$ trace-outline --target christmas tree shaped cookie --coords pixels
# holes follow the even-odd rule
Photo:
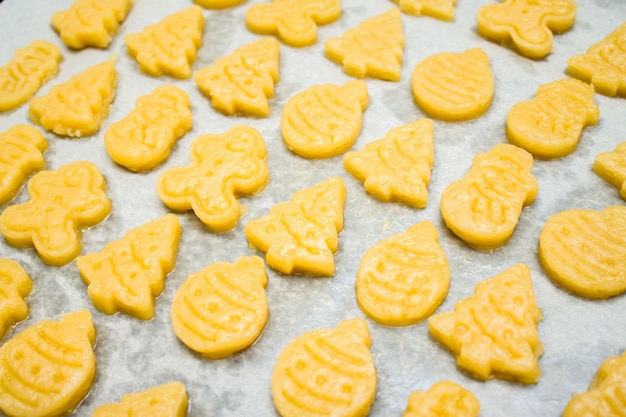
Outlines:
[[[7,416],[24,416],[35,417],[58,416],[69,414],[77,407],[90,390],[96,374],[96,359],[93,348],[96,341],[96,330],[93,324],[91,314],[87,309],[64,315],[59,321],[44,320],[24,330],[0,347],[0,408]]]
[[[578,145],[583,129],[587,126],[597,124],[600,116],[599,108],[594,101],[594,88],[590,85],[575,79],[562,79],[539,86],[535,99],[518,103],[512,107],[507,116],[506,132],[509,142],[526,150],[539,159],[553,159],[563,157],[573,152]]]
[[[263,260],[258,257],[241,257],[234,263],[214,263],[198,273],[191,274],[178,290],[172,303],[171,320],[174,332],[181,341],[191,349],[210,359],[218,359],[225,358],[252,345],[261,334],[269,318],[269,311],[264,289],[268,282]]]
[[[443,191],[440,204],[442,215],[447,227],[470,246],[477,249],[488,250],[495,249],[505,244],[513,234],[523,208],[533,203],[538,192],[538,182],[532,174],[533,160],[532,155],[522,149],[510,144],[498,144],[488,152],[476,154],[470,170],[464,177],[448,185]]]
[[[356,27],[345,32],[343,38],[332,38],[327,40],[324,45],[325,55],[330,59],[342,65],[344,70],[348,75],[359,78],[369,77],[392,81],[399,81],[401,76],[401,68],[404,45],[404,35],[400,13],[398,9],[392,9],[382,14],[365,20]]]
[[[37,39],[25,47],[16,49],[13,58],[7,64],[0,67],[0,112],[11,110],[28,101],[39,89],[44,83],[57,75],[62,57],[60,49],[52,43]]]
[[[296,47],[302,47],[313,45],[317,40],[317,26],[328,24],[338,19],[341,15],[341,0],[273,0],[268,3],[253,4],[248,10],[245,17],[246,25],[251,32],[267,35],[275,35],[285,44]]]
[[[366,82],[360,81],[350,81],[342,85],[326,84],[316,85],[301,92],[290,98],[285,107],[281,116],[281,132],[287,147],[295,153],[305,158],[320,159],[336,156],[348,150],[356,141],[361,132],[362,122],[362,114],[369,104],[369,97]]]
[[[561,33],[570,29],[574,24],[576,18],[577,6],[575,0],[509,0],[502,3],[493,3],[484,5],[478,10],[477,19],[478,33],[486,38],[500,43],[511,42],[516,49],[525,57],[533,59],[540,59],[551,53],[553,42],[553,33]]]
[[[457,365],[477,379],[484,380],[497,378],[516,381],[527,384],[537,383],[541,373],[538,364],[538,358],[543,350],[543,345],[538,338],[537,325],[542,318],[541,309],[537,306],[530,275],[530,269],[525,264],[518,264],[495,276],[479,283],[475,288],[474,295],[455,304],[454,311],[434,314],[429,320],[429,330],[432,336],[456,357]]]
[[[539,241],[539,258],[543,267],[550,278],[566,289],[582,297],[593,299],[603,299],[626,292],[626,221],[626,206],[610,206],[601,211],[586,209],[577,209],[565,210],[550,217],[542,229]]]
[[[308,188],[300,190],[293,195],[291,200],[273,206],[267,215],[252,220],[246,225],[245,232],[250,245],[254,248],[266,253],[266,261],[269,266],[285,274],[298,274],[318,276],[331,276],[335,273],[334,254],[338,249],[338,234],[343,228],[344,207],[347,193],[343,179],[334,177]]]
[[[126,35],[125,40],[129,55],[138,62],[142,71],[151,76],[157,77],[166,75],[181,79],[191,78],[192,72],[191,66],[196,59],[198,50],[202,44],[202,38],[204,29],[205,19],[200,6],[193,6],[168,16],[160,22],[147,27],[141,32]]]
[[[393,0],[399,5],[401,10],[405,13],[416,16],[421,16],[423,15],[433,17],[441,20],[448,21],[454,21],[456,0]]]
[[[29,308],[25,299],[32,289],[33,283],[27,272],[16,262],[9,259],[0,258],[0,340],[4,337],[9,328],[19,321],[26,319],[29,313]]]
[[[588,49],[586,53],[573,56],[567,60],[567,72],[571,75],[582,80],[593,84],[596,92],[612,97],[617,96],[626,97],[626,66],[623,64],[626,59],[626,49],[624,45],[626,42],[626,21],[602,40]]]
[[[359,306],[368,316],[377,322],[385,325],[396,326],[416,324],[424,320],[436,310],[447,295],[450,277],[450,269],[445,255],[438,241],[438,233],[432,223],[424,221],[410,227],[406,232],[392,236],[378,243],[369,249],[362,258],[357,274],[356,283],[356,295]]]
[[[232,54],[216,60],[213,66],[198,70],[194,74],[194,79],[202,93],[211,99],[213,107],[229,115],[241,114],[246,116],[267,117],[270,113],[268,98],[274,97],[274,84],[279,81],[279,42],[273,38],[264,38],[238,48]]]
[[[62,266],[72,261],[81,252],[81,229],[96,225],[105,219],[111,211],[112,205],[106,194],[106,182],[96,165],[87,161],[76,161],[63,166],[56,171],[41,171],[31,178],[27,186],[30,200],[22,204],[18,204],[7,207],[0,215],[0,231],[10,245],[19,248],[34,247],[43,261],[49,265]]]
[[[188,396],[184,384],[178,381],[175,381],[152,387],[143,391],[124,395],[119,403],[105,404],[95,408],[91,417],[119,417],[126,416],[131,417],[135,416],[168,417],[184,417],[187,415],[188,401]]]
[[[209,230],[220,233],[232,230],[246,210],[236,199],[240,196],[261,192],[270,179],[266,159],[266,147],[262,136],[256,129],[245,126],[235,126],[228,132],[221,134],[208,134],[199,136],[191,143],[191,162],[188,166],[171,168],[162,173],[157,182],[157,192],[162,202],[171,209],[179,211],[193,210],[196,215]]]
[[[599,153],[601,154],[596,155],[593,166],[593,171],[611,185],[619,190],[619,194],[622,199],[626,200],[626,142],[622,142],[617,145],[614,151]]]
[[[30,101],[29,116],[33,122],[40,125],[45,129],[64,136],[77,137],[92,135],[97,132],[108,114],[110,105],[114,99],[117,83],[117,74],[113,59],[94,66],[74,76],[64,83],[54,86],[47,95],[34,98]]]
[[[369,194],[384,202],[397,201],[413,207],[422,208],[426,206],[428,198],[428,186],[434,162],[434,133],[432,120],[427,119],[420,120],[392,129],[381,139],[368,143],[364,149],[347,152],[344,156],[344,167],[362,183]]]
[[[109,0],[105,1],[89,0],[76,0],[69,9],[63,10],[53,14],[51,20],[52,26],[59,34],[64,43],[71,48],[80,49],[91,46],[101,48],[107,48],[113,37],[117,32],[120,24],[124,21],[132,6],[133,0]]]
[[[4,205],[8,202],[15,196],[26,180],[32,173],[45,168],[46,164],[42,153],[48,149],[48,142],[38,129],[26,124],[18,124],[0,134],[0,205]]]
[[[150,170],[160,165],[168,158],[175,143],[179,139],[192,127],[192,116],[188,94],[179,88],[172,85],[165,85],[157,88],[149,94],[139,97],[134,110],[122,120],[111,125],[105,133],[104,138],[105,149],[109,155],[116,163],[125,167],[134,172]]]
[[[427,391],[416,391],[411,394],[409,398],[407,407],[402,417],[478,417],[480,409],[480,405],[474,394],[455,382],[449,381],[440,381],[431,386]]]
[[[105,314],[113,314],[120,311],[144,320],[150,320],[154,315],[154,299],[163,292],[165,277],[175,268],[177,251],[182,232],[178,219],[174,214],[169,214],[131,230],[121,239],[110,243],[100,252],[77,257],[76,263],[81,276],[88,288],[88,293],[94,305]]]
[[[281,416],[323,415],[337,417],[355,417],[368,415],[370,407],[374,400],[377,386],[377,378],[376,369],[369,349],[372,343],[366,321],[362,319],[351,319],[340,322],[337,328],[328,328],[309,331],[293,339],[281,352],[274,366],[271,384],[273,401]]]

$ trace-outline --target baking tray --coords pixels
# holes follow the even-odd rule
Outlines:
[[[453,356],[429,336],[426,323],[393,329],[368,321],[373,343],[371,350],[378,373],[378,389],[371,416],[401,416],[411,391],[424,390],[442,379],[454,380],[473,392],[481,402],[481,416],[558,416],[573,393],[585,391],[602,360],[626,350],[626,295],[602,301],[588,301],[567,293],[547,278],[536,257],[540,230],[551,215],[569,208],[601,209],[606,206],[623,204],[616,191],[591,171],[596,153],[612,150],[625,139],[626,100],[595,95],[601,112],[599,125],[585,129],[576,152],[560,160],[535,162],[533,173],[540,184],[536,202],[524,210],[512,239],[503,247],[492,252],[472,250],[447,230],[438,211],[442,189],[468,171],[474,155],[506,141],[504,129],[507,112],[514,103],[533,98],[538,85],[565,77],[566,60],[604,38],[626,18],[626,3],[620,0],[581,0],[576,22],[572,30],[554,37],[554,51],[543,60],[533,61],[476,34],[476,11],[490,0],[458,0],[454,23],[426,17],[402,16],[406,40],[402,77],[398,83],[367,79],[371,105],[364,113],[362,132],[353,150],[382,137],[390,129],[425,116],[413,102],[410,84],[411,72],[417,63],[436,52],[460,52],[478,46],[489,55],[495,79],[495,95],[490,109],[477,120],[457,123],[435,122],[435,159],[428,206],[422,210],[376,200],[365,193],[361,184],[344,170],[341,156],[323,160],[306,160],[291,153],[282,141],[278,121],[288,98],[310,86],[322,83],[343,83],[350,79],[338,65],[323,57],[323,42],[396,5],[388,0],[344,0],[341,20],[320,28],[318,44],[302,49],[281,45],[280,81],[270,102],[272,114],[269,118],[229,117],[216,112],[192,81],[144,76],[126,51],[123,37],[193,4],[187,0],[137,1],[108,49],[73,51],[64,46],[49,24],[51,13],[70,7],[72,0],[5,0],[0,6],[0,63],[9,62],[15,49],[42,38],[59,45],[64,57],[59,75],[39,90],[38,96],[85,68],[118,55],[119,87],[110,114],[96,136],[72,139],[45,133],[50,146],[44,157],[50,170],[79,159],[96,162],[106,178],[113,209],[107,220],[83,233],[83,254],[100,251],[106,243],[123,236],[126,231],[169,212],[156,195],[156,179],[165,169],[189,163],[189,144],[202,133],[223,133],[239,123],[259,129],[267,144],[270,182],[261,195],[240,199],[249,211],[233,231],[223,234],[209,233],[191,212],[179,215],[183,230],[175,271],[168,276],[153,319],[145,322],[122,314],[107,316],[94,309],[74,262],[62,267],[45,266],[33,250],[11,248],[0,238],[0,256],[17,260],[34,279],[34,289],[28,298],[31,314],[5,337],[5,341],[41,319],[59,319],[63,313],[87,308],[92,312],[97,330],[97,375],[90,393],[74,413],[78,416],[88,416],[102,403],[119,401],[122,395],[176,379],[184,382],[190,397],[189,416],[277,416],[269,391],[273,364],[283,347],[303,331],[336,326],[342,319],[365,317],[355,302],[355,275],[362,256],[372,245],[425,219],[435,223],[452,272],[449,292],[438,312],[451,310],[455,302],[471,295],[476,284],[521,261],[530,266],[535,293],[545,318],[537,328],[546,349],[539,362],[543,375],[537,384],[529,385],[493,380],[482,383],[457,370]],[[173,296],[187,275],[218,261],[234,262],[238,257],[252,255],[243,231],[248,221],[266,214],[272,205],[289,199],[294,192],[336,175],[345,179],[348,192],[344,229],[340,235],[334,278],[286,277],[268,268],[269,321],[260,339],[250,348],[230,358],[216,361],[200,358],[177,340],[170,326],[169,311]],[[165,164],[147,173],[137,174],[115,165],[104,150],[103,135],[110,124],[125,117],[134,107],[136,98],[167,82],[185,89],[191,97],[193,128],[176,145]],[[261,38],[245,29],[244,16],[250,5],[264,1],[248,0],[238,7],[219,11],[204,11],[206,21],[203,42],[193,69],[203,68],[240,46]],[[0,132],[20,122],[29,123],[26,104],[17,109],[0,115]],[[11,204],[28,201],[24,187]]]

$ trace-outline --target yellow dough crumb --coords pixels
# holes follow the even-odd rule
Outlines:
[[[33,282],[28,274],[21,265],[11,259],[0,258],[0,342],[5,335],[10,327],[19,322],[27,318],[29,313],[29,307],[25,299],[32,290]]]
[[[478,33],[490,40],[504,44],[510,41],[522,56],[533,59],[542,59],[552,51],[553,43],[553,33],[561,33],[570,29],[575,23],[577,11],[577,3],[573,0],[508,0],[501,3],[493,3],[484,5],[478,10],[477,17]]]
[[[345,169],[363,183],[366,191],[378,199],[385,202],[396,201],[417,208],[425,208],[428,200],[428,187],[434,162],[434,130],[432,121],[428,119],[421,119],[416,121],[393,129],[386,133],[384,138],[366,144],[364,149],[347,152],[344,156],[344,165]]]
[[[431,117],[447,121],[461,121],[477,118],[487,111],[491,104],[494,93],[494,79],[488,55],[481,48],[473,48],[461,53],[441,53],[430,56],[416,65],[412,75],[412,89],[414,100],[423,111]]]
[[[562,79],[539,86],[535,98],[515,104],[507,115],[506,134],[509,142],[530,152],[534,157],[542,159],[554,159],[566,156],[573,152],[577,147],[584,127],[598,124],[600,113],[598,105],[594,101],[594,87],[576,79]]]
[[[362,123],[362,114],[369,104],[369,96],[366,83],[361,80],[354,80],[341,85],[327,84],[316,85],[297,94],[289,99],[282,112],[280,125],[283,138],[288,148],[299,156],[311,159],[321,159],[336,156],[348,150],[356,141],[361,133]]]
[[[279,203],[270,208],[269,214],[252,220],[246,225],[245,232],[248,241],[253,248],[266,253],[266,261],[269,266],[285,274],[299,274],[317,276],[331,276],[335,273],[334,254],[338,249],[338,233],[343,229],[344,209],[347,196],[347,192],[343,179],[339,177],[332,177],[313,186],[296,192],[290,201]]]
[[[246,11],[245,22],[248,29],[253,32],[265,35],[275,35],[285,44],[295,47],[303,47],[313,45],[317,40],[317,26],[331,23],[340,18],[342,12],[340,0],[273,0],[267,3],[254,4]]]
[[[406,232],[392,236],[372,246],[362,258],[356,277],[356,295],[359,306],[370,318],[383,325],[396,326],[412,325],[421,322],[433,313],[443,301],[447,294],[450,280],[450,269],[445,255],[438,241],[438,233],[432,222],[424,221],[410,227]]]
[[[246,1],[247,0],[194,0],[194,3],[204,8],[211,9],[223,9],[236,6]]]
[[[47,41],[37,39],[25,47],[16,49],[13,58],[7,64],[0,67],[0,112],[8,111],[18,107],[30,99],[44,83],[57,75],[62,57],[60,49],[55,45]]]
[[[96,133],[109,113],[109,106],[113,102],[117,85],[117,73],[113,59],[94,66],[74,76],[64,83],[54,86],[47,95],[34,98],[30,101],[29,116],[34,123],[38,124],[46,130],[51,131],[59,135],[74,137],[88,136]]]
[[[17,204],[7,207],[0,215],[0,231],[10,245],[19,248],[34,247],[41,258],[46,264],[57,266],[65,265],[78,256],[82,247],[80,229],[96,225],[105,219],[111,211],[112,205],[106,194],[106,182],[96,165],[87,161],[76,161],[63,166],[55,171],[42,171],[34,175],[27,184],[30,200],[22,204]]]
[[[455,382],[449,381],[440,381],[431,386],[427,391],[416,391],[411,394],[409,398],[407,408],[402,417],[476,417],[479,415],[480,405],[474,394]]]
[[[230,231],[238,224],[240,218],[245,212],[245,208],[237,201],[237,197],[261,192],[269,181],[269,173],[265,143],[262,136],[256,129],[245,126],[236,126],[222,134],[207,134],[199,136],[191,143],[191,163],[187,166],[170,168],[161,174],[157,182],[157,192],[162,202],[168,207],[177,211],[193,210],[196,215],[209,230],[219,233]]]
[[[392,9],[384,13],[362,21],[357,27],[347,30],[341,38],[330,38],[323,44],[326,57],[342,65],[346,74],[358,78],[368,77],[392,81],[399,81],[401,77],[402,61],[405,40],[400,11],[396,9]]]
[[[416,16],[424,15],[447,21],[453,21],[455,16],[455,10],[456,0],[392,0],[399,5],[401,10],[405,13]]]
[[[376,369],[369,349],[372,343],[366,321],[358,318],[343,321],[335,328],[312,330],[293,339],[281,352],[274,366],[271,384],[273,402],[282,417],[310,416],[359,417],[367,416],[375,397],[377,386],[377,378]]]
[[[0,205],[3,205],[10,201],[17,193],[31,174],[45,168],[46,164],[43,154],[48,149],[48,142],[39,130],[29,125],[23,123],[14,126],[0,134]]]
[[[626,211],[626,207],[618,206],[610,206],[601,211],[586,209],[573,209],[562,211],[550,217],[544,226],[539,238],[539,258],[543,267],[550,278],[558,284],[575,294],[585,298],[602,299],[621,294],[626,291]]]
[[[269,318],[269,311],[265,291],[268,281],[263,261],[259,256],[239,258],[235,263],[214,263],[201,271],[190,275],[178,290],[172,303],[171,314],[172,327],[177,337],[191,349],[205,357],[212,359],[222,359],[242,350],[253,344],[261,334]]]
[[[96,357],[93,350],[96,340],[96,330],[93,324],[91,314],[87,309],[63,315],[59,321],[43,320],[19,333],[0,347],[0,410],[10,417],[54,417],[69,414],[77,407],[90,390],[96,374]]]
[[[135,172],[148,171],[162,164],[169,156],[177,140],[187,133],[192,126],[192,117],[189,96],[186,92],[170,84],[155,88],[151,93],[138,98],[135,109],[121,121],[112,124],[105,133],[104,138],[105,149],[113,161]]]
[[[593,166],[593,171],[611,185],[619,190],[619,194],[622,199],[626,200],[626,142],[622,142],[617,145],[614,151],[601,153],[596,155]]]
[[[155,314],[155,299],[163,292],[165,277],[175,268],[178,246],[182,233],[182,229],[176,215],[169,214],[130,230],[123,238],[107,244],[101,252],[80,256],[76,260],[77,267],[83,280],[88,287],[88,293],[94,305],[105,314],[113,314],[120,311],[143,320],[150,320]]]
[[[59,34],[64,43],[71,48],[80,49],[87,47],[107,48],[113,37],[117,32],[120,24],[124,21],[132,6],[134,0],[108,0],[104,1],[92,0],[75,0],[68,9],[57,12],[52,15],[51,22],[52,26]]]
[[[189,399],[183,382],[175,381],[153,387],[143,391],[130,394],[124,395],[119,403],[105,404],[95,408],[91,417],[124,417],[122,416],[135,417],[147,416],[156,417],[186,417]]]
[[[626,409],[626,394],[624,390],[626,378],[626,351],[621,354],[622,355],[610,357],[602,363],[590,385],[588,391],[574,396],[567,404],[561,417],[620,417],[624,415],[623,410]]]
[[[170,15],[158,23],[148,26],[141,32],[129,34],[125,38],[128,53],[139,63],[141,69],[145,74],[155,77],[166,75],[181,79],[189,79],[192,74],[191,66],[196,59],[198,50],[202,44],[205,19],[200,6],[193,6]]]
[[[538,363],[538,358],[543,351],[543,345],[538,338],[537,325],[542,319],[541,309],[537,306],[532,284],[529,267],[523,264],[518,264],[495,276],[479,283],[475,288],[474,295],[455,304],[454,311],[435,314],[429,320],[429,330],[432,336],[455,356],[458,366],[479,380],[497,378],[529,384],[537,383],[541,373]]]
[[[500,247],[506,243],[513,234],[523,208],[533,203],[538,192],[538,182],[532,174],[533,160],[532,155],[522,149],[510,144],[499,144],[487,152],[477,154],[469,171],[464,177],[448,185],[443,191],[440,203],[442,215],[447,227],[470,246],[477,249],[490,250]]]
[[[194,78],[201,92],[212,100],[212,106],[228,115],[242,114],[246,116],[265,117],[270,115],[268,99],[274,97],[274,84],[279,81],[279,66],[280,54],[278,41],[273,38],[264,38],[238,48],[230,55],[217,59],[214,65],[195,71]]]

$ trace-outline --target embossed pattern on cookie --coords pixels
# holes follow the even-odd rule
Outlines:
[[[29,275],[20,264],[12,260],[4,258],[0,258],[0,341],[14,324],[27,318],[29,313],[29,307],[25,299],[31,291],[33,286],[33,282]]]
[[[626,200],[626,142],[621,142],[616,146],[615,151],[603,152],[596,155],[592,168],[594,172],[604,180],[614,187],[618,189],[620,197],[624,200]]]
[[[189,398],[184,384],[180,380],[167,383],[155,386],[142,391],[124,395],[119,403],[110,403],[101,405],[94,409],[91,417],[138,417],[142,416],[161,417],[185,417],[187,413]]]
[[[455,16],[455,10],[456,0],[392,0],[399,5],[400,9],[405,13],[416,16],[421,16],[423,15],[432,17],[446,21],[453,21]]]
[[[480,409],[480,403],[474,394],[460,385],[451,381],[445,380],[433,384],[427,391],[415,391],[410,395],[406,409],[402,417],[478,417]]]

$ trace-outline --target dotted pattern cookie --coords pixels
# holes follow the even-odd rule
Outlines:
[[[129,34],[125,37],[125,41],[129,55],[139,63],[141,69],[145,74],[155,77],[165,75],[180,79],[189,79],[193,73],[191,67],[197,56],[197,50],[201,47],[205,21],[202,9],[198,6],[193,6],[168,16],[158,23],[148,26],[141,32]]]
[[[455,16],[455,10],[456,0],[392,0],[399,5],[400,9],[405,13],[416,16],[420,16],[424,15],[446,21],[453,21]]]
[[[445,255],[438,241],[438,233],[432,222],[424,221],[410,227],[405,233],[397,234],[377,243],[366,252],[361,261],[356,278],[356,295],[359,306],[369,317],[381,324],[393,326],[411,325],[421,322],[433,313],[443,301],[447,294],[450,280],[450,269]]]
[[[236,126],[224,134],[209,134],[200,136],[191,143],[191,162],[188,166],[171,168],[162,173],[157,182],[157,192],[162,202],[171,209],[178,211],[193,210],[196,215],[209,230],[220,233],[230,231],[237,225],[240,218],[245,212],[245,208],[237,201],[237,197],[261,192],[269,180],[265,143],[262,136],[256,129],[245,126]]]
[[[296,416],[321,415],[337,417],[355,417],[368,415],[370,407],[374,400],[377,386],[377,378],[375,366],[369,349],[372,343],[366,321],[362,319],[343,320],[336,329],[320,329],[307,332],[293,339],[281,352],[274,366],[271,384],[273,401],[281,416],[286,417]]]
[[[622,142],[617,145],[614,151],[601,153],[596,156],[592,167],[594,172],[611,185],[619,190],[619,194],[622,199],[626,200],[626,142]]]
[[[158,417],[185,417],[187,413],[189,399],[184,384],[178,381],[175,381],[153,387],[140,392],[124,395],[119,403],[105,404],[95,408],[91,417],[151,416]]]
[[[0,258],[0,342],[11,326],[27,318],[29,313],[29,307],[25,299],[30,293],[33,286],[33,282],[29,275],[20,264],[12,260],[4,258]]]
[[[396,9],[392,9],[384,13],[362,21],[357,27],[347,30],[341,38],[330,38],[323,44],[326,57],[342,65],[345,73],[356,78],[363,78],[368,77],[392,81],[399,81],[401,76],[401,70],[404,46],[405,40],[400,11]]]
[[[471,391],[452,381],[440,381],[431,386],[427,391],[416,391],[411,394],[409,398],[407,408],[402,417],[476,417],[479,415],[480,405],[478,400]]]
[[[230,55],[217,59],[213,66],[197,70],[194,74],[194,79],[202,93],[211,99],[213,107],[228,115],[242,114],[247,116],[266,117],[270,115],[270,110],[268,99],[274,97],[274,86],[279,80],[279,58],[280,54],[278,41],[273,38],[264,38],[238,48]]]
[[[621,294],[626,291],[626,226],[626,207],[618,206],[610,206],[601,211],[582,209],[565,210],[550,217],[542,229],[539,241],[539,258],[544,269],[551,279],[566,289],[579,296],[592,299],[602,299]]]
[[[267,3],[254,4],[246,11],[245,22],[248,29],[253,32],[265,35],[275,35],[285,44],[295,47],[303,47],[313,45],[317,40],[317,26],[330,24],[341,17],[341,0],[273,0]]]
[[[272,207],[267,215],[250,221],[246,226],[245,233],[249,243],[253,248],[266,253],[266,261],[269,266],[285,274],[294,274],[331,276],[335,273],[334,254],[338,249],[338,234],[343,228],[343,215],[347,194],[344,182],[340,177],[333,177],[311,187],[300,190],[293,195],[291,201],[280,203]]]
[[[71,8],[54,13],[51,18],[51,23],[53,27],[59,34],[64,43],[71,48],[80,49],[91,46],[99,48],[107,48],[118,30],[120,24],[124,21],[132,6],[133,0],[109,0],[105,1],[89,0],[77,0],[72,3]]]
[[[109,106],[113,102],[116,90],[118,78],[113,59],[91,67],[80,73],[75,75],[67,81],[53,87],[47,95],[36,97],[30,101],[29,112],[30,119],[41,127],[58,135],[77,137],[93,135],[97,132],[109,113]]]
[[[178,290],[172,303],[171,314],[172,327],[177,337],[191,349],[205,357],[212,359],[223,359],[252,345],[261,334],[269,318],[269,309],[264,290],[268,282],[263,260],[259,257],[241,257],[234,263],[214,263],[198,273],[191,274]]]
[[[428,119],[421,119],[411,123],[397,127],[387,132],[384,138],[368,143],[364,149],[347,152],[344,156],[344,165],[345,169],[363,183],[366,191],[383,202],[397,201],[416,208],[425,208],[428,200],[428,187],[434,162],[434,129],[432,121]]]
[[[429,333],[456,357],[458,367],[466,371],[472,376],[480,380],[497,378],[529,384],[537,383],[541,373],[538,363],[538,358],[544,350],[536,328],[543,315],[537,305],[533,289],[529,267],[523,264],[518,264],[495,276],[479,283],[475,288],[474,295],[456,303],[453,311],[435,314],[429,320]]]
[[[563,79],[542,85],[538,89],[535,98],[515,104],[507,115],[506,134],[509,142],[530,152],[534,157],[542,159],[554,159],[566,156],[573,152],[577,148],[584,127],[598,124],[600,113],[598,105],[594,101],[594,88],[590,85],[575,79]]]
[[[68,164],[55,171],[41,171],[31,178],[27,186],[30,200],[22,204],[18,204],[7,207],[0,215],[0,230],[9,245],[19,248],[34,247],[42,260],[47,264],[54,266],[61,266],[70,262],[79,255],[82,247],[81,236],[81,229],[95,225],[103,221],[111,211],[112,205],[106,194],[106,182],[96,165],[87,161],[77,161]]]
[[[144,96],[138,97],[135,109],[121,121],[112,124],[105,133],[104,138],[105,149],[109,155],[116,163],[125,167],[134,172],[148,171],[162,164],[169,156],[176,141],[186,134],[192,126],[192,116],[188,94],[179,88],[172,85],[164,85]]]
[[[59,321],[43,320],[21,332],[0,347],[0,409],[8,416],[48,417],[70,414],[80,403],[90,390],[96,374],[96,359],[93,348],[96,341],[96,330],[93,324],[91,314],[87,309],[63,315]]]
[[[27,124],[18,124],[0,134],[0,205],[3,205],[12,200],[30,175],[35,172],[45,168],[46,164],[43,154],[48,148],[48,142],[39,130]]]
[[[562,33],[570,29],[575,23],[577,11],[577,3],[573,0],[509,0],[502,3],[495,3],[484,5],[478,10],[477,17],[478,33],[490,40],[501,43],[511,42],[514,48],[518,50],[521,55],[533,59],[540,59],[552,52],[553,40],[553,33]]]
[[[0,112],[8,111],[18,107],[30,99],[40,88],[43,84],[57,75],[62,57],[60,49],[52,43],[42,40],[35,40],[25,47],[16,49],[13,58],[7,64],[0,67]]]
[[[447,227],[470,246],[477,249],[490,250],[500,247],[506,243],[513,234],[523,208],[533,203],[538,192],[538,184],[536,178],[532,175],[533,159],[529,153],[513,145],[499,144],[487,152],[477,154],[468,173],[462,178],[449,184],[443,191],[440,204],[442,216]]]
[[[461,53],[441,53],[430,56],[416,65],[412,75],[412,90],[414,99],[420,109],[433,118],[449,121],[459,121],[477,118],[487,111],[491,104],[494,92],[494,78],[491,70],[489,57],[479,48],[473,48]]]
[[[182,229],[176,215],[168,214],[162,217],[130,230],[123,238],[107,244],[101,252],[80,256],[76,260],[77,267],[83,280],[88,287],[88,293],[95,307],[106,314],[113,314],[120,311],[143,320],[151,320],[155,312],[155,299],[163,292],[165,277],[175,268],[178,246],[182,233]]]
[[[301,92],[290,98],[283,110],[280,124],[282,136],[288,148],[299,156],[311,159],[321,159],[336,156],[348,150],[356,141],[361,133],[362,121],[362,114],[369,104],[369,98],[366,82],[360,81],[350,81],[342,85],[324,84],[313,86]]]

